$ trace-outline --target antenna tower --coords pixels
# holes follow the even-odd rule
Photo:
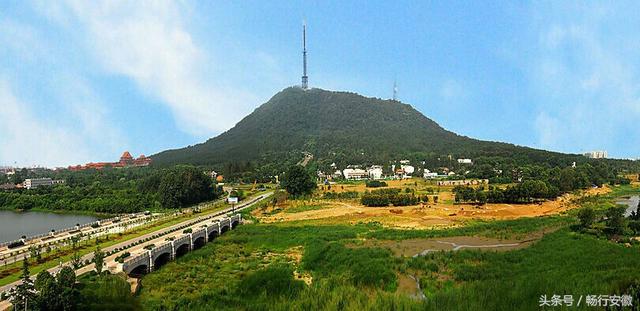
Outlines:
[[[302,89],[307,90],[308,88],[307,64],[307,60],[306,41],[306,20],[303,24],[303,69],[302,82],[302,86],[301,84]]]

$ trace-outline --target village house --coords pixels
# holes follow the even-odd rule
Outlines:
[[[370,167],[367,172],[370,179],[376,180],[384,178],[383,177],[383,167],[378,165],[374,165]]]
[[[362,169],[358,168],[347,168],[343,170],[343,175],[345,179],[359,180],[366,179],[369,177],[368,172]]]

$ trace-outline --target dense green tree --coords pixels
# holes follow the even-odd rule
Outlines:
[[[590,228],[593,223],[595,222],[596,218],[596,214],[594,210],[592,208],[588,207],[583,207],[585,208],[580,209],[578,213],[578,218],[580,222],[580,226],[583,228]]]
[[[67,311],[74,310],[76,305],[75,297],[76,293],[76,277],[74,269],[68,266],[64,266],[58,273],[56,277],[57,282],[60,293],[60,300],[61,310]]]
[[[61,309],[60,298],[60,290],[56,280],[48,271],[45,270],[38,273],[34,286],[38,293],[37,300],[38,308],[41,310],[52,310],[52,311]]]
[[[284,175],[281,182],[281,186],[291,195],[294,196],[306,195],[311,194],[316,187],[314,180],[310,173],[303,167],[299,165],[295,165],[290,167],[288,171]]]
[[[105,253],[101,250],[100,246],[97,246],[96,249],[93,254],[93,262],[95,266],[95,269],[98,275],[101,275],[104,264]]]
[[[82,257],[77,251],[72,254],[70,262],[73,267],[73,269],[78,269],[81,267],[82,263]]]
[[[11,302],[14,306],[14,310],[36,310],[37,306],[36,295],[33,280],[30,279],[29,263],[27,258],[24,258],[22,268],[21,280],[21,284],[18,285],[11,289],[10,294],[11,298]]]
[[[607,230],[612,234],[621,234],[624,232],[625,224],[624,213],[626,209],[623,207],[610,207],[606,212],[607,221],[606,222]]]
[[[191,166],[179,166],[165,172],[162,177],[158,189],[161,204],[164,208],[178,208],[216,198],[217,194],[213,186],[211,180],[200,170]]]

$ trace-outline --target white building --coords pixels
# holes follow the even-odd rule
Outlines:
[[[357,168],[347,168],[343,170],[343,174],[344,178],[348,179],[359,180],[368,178],[369,174],[365,170]]]
[[[406,175],[412,175],[415,171],[415,167],[414,167],[410,165],[402,165],[401,167],[403,171],[404,171]]]
[[[410,161],[408,160],[400,160],[400,162],[399,160],[400,164],[405,164],[405,165],[410,163]]]
[[[423,178],[428,179],[436,178],[438,175],[438,173],[436,172],[429,172],[431,171],[425,168],[423,174]]]
[[[463,159],[457,159],[457,162],[460,164],[472,164],[472,160],[470,159],[466,159],[467,158]]]
[[[368,174],[370,179],[374,179],[375,180],[384,178],[383,177],[383,170],[382,166],[376,165],[372,166],[368,169]]]
[[[41,186],[49,186],[53,185],[53,180],[50,178],[39,178],[35,179],[25,179],[24,182],[24,188],[29,189],[33,189],[37,188]]]
[[[608,157],[607,151],[592,151],[582,154],[586,157],[594,159],[603,159]]]

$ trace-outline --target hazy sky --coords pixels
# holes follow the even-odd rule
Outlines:
[[[640,2],[572,2],[560,1],[527,3],[484,1],[281,1],[44,1],[0,1],[0,165],[38,165],[57,166],[88,162],[116,160],[124,149],[136,156],[198,143],[229,129],[244,116],[286,86],[299,84],[301,72],[301,22],[308,20],[309,80],[312,87],[353,91],[367,96],[391,98],[394,78],[399,82],[399,98],[450,130],[468,136],[566,152],[605,149],[612,157],[640,157]]]

